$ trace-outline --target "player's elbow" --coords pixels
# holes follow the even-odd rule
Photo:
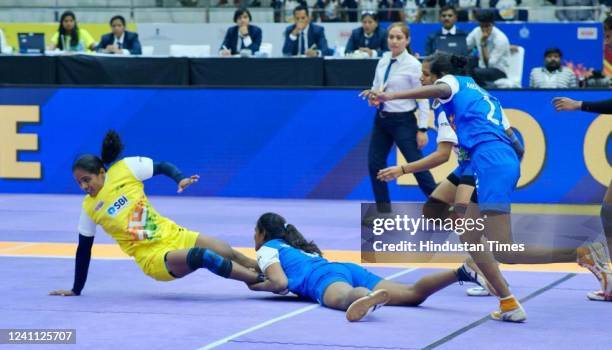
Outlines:
[[[435,158],[437,165],[443,164],[449,160],[452,151],[453,143],[449,142],[440,142],[435,152]]]
[[[288,279],[284,276],[279,276],[281,277],[269,278],[271,286],[272,292],[280,292],[286,290],[288,286]]]
[[[446,151],[445,149],[438,149],[435,153],[434,161],[436,166],[446,163],[450,158],[450,151]]]
[[[439,158],[440,164],[445,163],[450,160],[450,151],[440,152]]]

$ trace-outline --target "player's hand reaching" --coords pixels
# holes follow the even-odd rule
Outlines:
[[[76,294],[71,290],[55,290],[50,292],[49,291],[49,295],[54,296],[79,296]]]
[[[200,178],[199,175],[192,175],[191,177],[185,178],[179,182],[178,187],[177,193],[181,193],[189,186],[197,182],[198,182],[199,178]]]
[[[556,110],[557,111],[565,111],[580,110],[582,105],[582,101],[577,101],[569,98],[563,97],[557,97],[553,99],[553,103]]]
[[[378,180],[388,182],[397,178],[405,174],[401,166],[395,166],[379,170],[377,177]]]

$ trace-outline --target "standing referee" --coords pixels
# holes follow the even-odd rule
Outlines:
[[[385,102],[378,105],[368,153],[368,164],[370,177],[377,207],[378,213],[387,213],[391,211],[390,199],[387,183],[377,180],[378,171],[387,167],[387,159],[394,142],[408,162],[413,162],[422,158],[421,150],[428,142],[427,130],[428,126],[429,106],[428,100],[405,99]],[[368,97],[371,91],[403,91],[421,86],[421,63],[413,56],[409,52],[410,33],[408,28],[403,22],[397,22],[389,26],[387,34],[387,42],[390,51],[385,53],[378,63],[372,88],[362,92],[359,96]],[[427,197],[436,187],[434,179],[429,171],[414,173],[420,188]],[[368,100],[371,106],[377,105],[374,100]]]

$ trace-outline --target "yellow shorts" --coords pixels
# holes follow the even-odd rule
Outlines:
[[[198,232],[190,231],[183,228],[179,228],[171,233],[163,236],[161,240],[152,244],[144,246],[135,251],[134,257],[136,262],[145,274],[159,281],[170,281],[176,279],[168,272],[165,261],[165,256],[167,252],[175,250],[194,248],[199,234]]]

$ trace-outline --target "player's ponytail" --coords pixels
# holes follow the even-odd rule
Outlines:
[[[101,155],[101,159],[104,164],[110,164],[116,160],[123,149],[123,145],[119,136],[114,130],[109,130],[106,134],[103,141]]]
[[[464,56],[458,55],[454,55],[454,53],[451,57],[451,63],[453,67],[460,70],[464,69],[464,68],[467,64],[467,58]]]
[[[447,74],[460,75],[466,75],[466,68],[468,61],[466,57],[437,51],[437,52],[425,59],[425,61],[431,63],[430,72],[440,78]]]
[[[257,231],[264,234],[264,241],[267,241],[275,239],[283,239],[291,246],[309,253],[314,253],[322,255],[322,253],[316,244],[312,241],[307,241],[294,225],[288,224],[283,217],[275,213],[264,213],[258,220],[256,225]]]
[[[322,252],[314,242],[315,241],[307,241],[294,225],[290,224],[285,224],[285,240],[289,244],[295,248],[300,249],[308,253],[315,253],[322,256]]]
[[[114,130],[109,130],[105,136],[102,147],[101,157],[90,154],[80,155],[74,162],[72,168],[73,172],[77,169],[81,169],[92,174],[98,174],[102,168],[106,171],[106,165],[115,161],[123,149],[123,145],[119,136]]]

